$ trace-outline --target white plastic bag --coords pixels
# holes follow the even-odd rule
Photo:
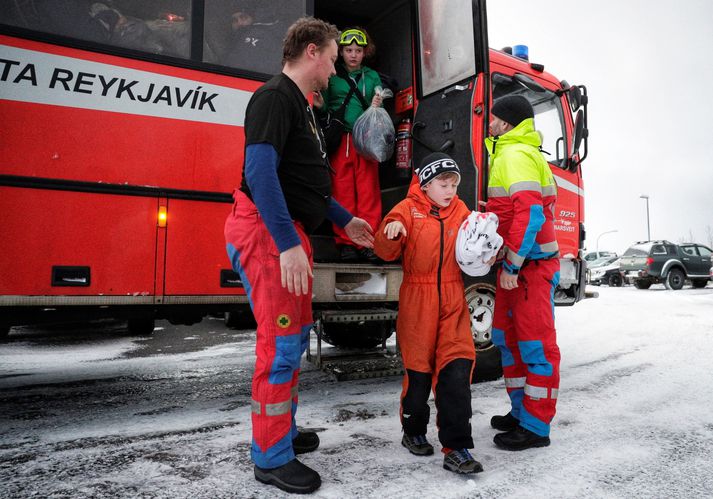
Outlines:
[[[352,132],[354,143],[358,153],[363,157],[380,162],[385,161],[390,158],[394,151],[395,135],[394,125],[389,115],[383,107],[378,107],[370,106],[355,122]],[[393,97],[392,91],[388,89],[384,89],[376,86],[375,93],[383,98],[388,98]]]

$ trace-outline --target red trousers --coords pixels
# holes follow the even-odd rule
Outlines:
[[[511,290],[502,289],[498,280],[493,326],[493,343],[500,348],[506,388],[511,402],[511,414],[520,421],[521,426],[541,436],[549,436],[550,424],[555,414],[559,383],[560,352],[557,344],[554,317],[554,291],[559,281],[559,259],[529,261],[521,268],[518,278],[518,287]]]
[[[379,225],[382,216],[381,193],[379,183],[378,163],[364,158],[357,153],[351,133],[345,133],[338,149],[330,158],[330,162],[335,172],[332,176],[332,190],[334,199],[353,215],[367,221],[375,231]],[[337,245],[354,245],[343,229],[334,224],[335,240]]]
[[[252,386],[252,423],[253,437],[251,455],[253,462],[261,468],[275,468],[283,465],[295,458],[291,440],[297,436],[295,417],[298,399],[298,378],[301,357],[308,345],[310,332],[313,323],[311,306],[312,284],[310,279],[308,292],[298,297],[282,287],[279,252],[255,206],[242,192],[236,190],[236,201],[225,225],[225,232],[227,251],[234,270],[239,273],[249,299],[257,324],[256,360]],[[296,228],[307,256],[312,264],[312,249],[308,238],[300,225],[296,223]]]

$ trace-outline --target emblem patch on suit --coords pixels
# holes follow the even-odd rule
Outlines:
[[[277,318],[276,322],[278,326],[279,327],[284,329],[290,326],[291,322],[291,320],[287,314],[280,314]]]

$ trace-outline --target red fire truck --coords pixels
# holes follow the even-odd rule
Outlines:
[[[378,57],[368,65],[378,70],[397,97],[385,103],[398,131],[395,156],[380,166],[384,212],[406,196],[412,166],[432,150],[448,151],[463,168],[459,196],[474,210],[487,194],[488,157],[484,147],[492,99],[508,94],[522,94],[533,104],[547,155],[559,187],[556,221],[561,255],[561,281],[555,297],[557,304],[573,304],[583,295],[585,266],[579,256],[584,241],[581,161],[586,154],[586,89],[561,81],[524,58],[488,48],[485,0],[359,0],[150,0],[20,0],[3,2],[0,17],[0,331],[5,336],[13,325],[107,316],[127,319],[131,333],[150,333],[157,317],[190,325],[210,312],[230,312],[233,323],[250,317],[240,278],[231,271],[224,247],[223,224],[231,204],[231,192],[240,180],[244,148],[243,119],[250,94],[280,68],[281,42],[287,27],[300,16],[315,15],[341,27],[356,24],[366,27],[378,46]],[[325,336],[335,344],[374,344],[390,334],[397,311],[401,270],[398,265],[339,264],[327,223],[313,237],[316,264],[314,294],[315,312]],[[494,298],[493,275],[465,281],[481,375],[486,378],[499,368],[499,357],[489,338]]]

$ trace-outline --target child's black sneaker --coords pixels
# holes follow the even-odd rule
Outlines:
[[[422,456],[432,455],[434,452],[433,446],[428,442],[425,435],[421,435],[411,436],[404,434],[401,444],[408,449],[412,454]]]
[[[457,450],[452,450],[445,455],[444,458],[443,468],[458,474],[470,474],[482,472],[483,468],[481,463],[475,460],[467,449],[461,449]]]
[[[506,432],[514,429],[519,426],[519,420],[509,413],[503,416],[497,415],[492,417],[490,423],[492,428],[501,431]]]
[[[273,469],[264,469],[254,465],[254,475],[257,480],[266,484],[273,485],[282,490],[290,493],[305,494],[310,493],[318,489],[321,484],[321,479],[318,473],[305,465],[295,458],[284,465]]]

